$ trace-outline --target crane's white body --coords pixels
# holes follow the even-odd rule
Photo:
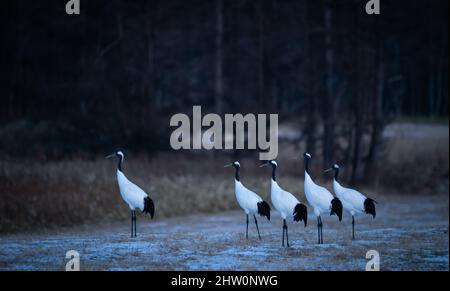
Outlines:
[[[248,240],[248,228],[249,220],[248,218],[249,214],[253,214],[254,219],[259,239],[262,239],[259,231],[257,219],[255,214],[258,214],[262,216],[266,216],[269,221],[270,219],[270,206],[258,195],[254,192],[245,187],[240,181],[239,171],[240,169],[240,163],[236,161],[230,164],[224,166],[227,167],[233,166],[235,169],[235,195],[238,203],[241,208],[245,211],[246,215],[246,237]]]
[[[235,180],[235,192],[236,198],[240,207],[244,210],[246,214],[257,214],[258,212],[257,204],[263,201],[263,199],[258,195],[254,192],[245,187],[240,181]]]
[[[130,210],[134,210],[139,209],[142,211],[144,210],[144,199],[149,196],[139,187],[127,179],[123,172],[117,169],[117,179],[120,193],[122,198],[129,206]]]
[[[334,198],[332,194],[325,188],[314,183],[314,182],[306,170],[305,172],[304,191],[308,202],[313,208],[316,216],[320,216],[322,212],[323,213],[330,211],[331,207],[331,202]]]
[[[280,214],[283,219],[292,218],[296,205],[300,203],[294,195],[284,190],[279,186],[277,182],[271,179],[271,198],[272,204],[275,208]]]
[[[357,191],[353,189],[347,188],[342,186],[333,178],[333,188],[336,195],[341,201],[344,209],[347,210],[353,217],[357,213],[364,213],[364,203],[366,199],[364,195]]]
[[[277,182],[276,177],[276,170],[278,166],[276,161],[272,160],[260,166],[261,167],[269,164],[272,166],[271,189],[271,196],[272,204],[279,213],[283,221],[282,247],[284,244],[284,239],[286,234],[286,239],[287,247],[289,247],[288,227],[286,221],[289,218],[293,220],[298,222],[303,220],[306,228],[307,220],[307,210],[306,206],[300,203],[296,197],[292,194],[282,189]]]

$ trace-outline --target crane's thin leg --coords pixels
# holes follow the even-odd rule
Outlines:
[[[133,209],[132,214],[133,220],[133,224],[132,228],[133,228],[132,232],[132,236],[135,237],[135,212]]]
[[[137,237],[137,230],[136,230],[137,228],[137,224],[136,220],[137,222],[136,215],[136,211],[134,211],[134,237]]]
[[[317,219],[318,236],[318,244],[320,244],[320,216],[318,216]]]
[[[133,225],[134,221],[133,212],[131,209],[130,213],[131,221],[131,237],[133,237]]]
[[[352,237],[354,241],[355,239],[355,233],[354,226],[355,224],[354,217],[352,214]]]
[[[284,236],[285,232],[284,221],[283,219],[283,228],[282,226],[283,231],[282,242],[282,247],[284,247]]]
[[[258,223],[255,215],[253,215],[254,219],[258,234],[259,239],[261,240],[260,231],[259,233]]]
[[[323,217],[319,216],[320,222],[320,244],[323,244],[323,229],[322,218]]]
[[[248,213],[246,216],[246,239],[248,239],[248,223],[249,225]]]
[[[287,247],[291,246],[289,245],[288,234],[288,229],[287,224],[285,219],[283,219],[283,228],[285,229],[286,233],[286,237]]]

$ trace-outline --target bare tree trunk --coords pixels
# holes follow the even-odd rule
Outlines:
[[[314,155],[315,155],[314,149],[316,148],[316,120],[315,120],[317,108],[316,103],[317,98],[314,98],[313,89],[313,76],[313,61],[309,58],[306,57],[306,68],[305,81],[307,108],[306,112],[307,116],[305,132],[306,138],[306,151]],[[303,17],[305,20],[306,32],[305,41],[304,45],[305,45],[306,56],[311,56],[314,54],[311,42],[311,38],[310,34],[311,30],[310,21],[308,10],[308,1],[303,1],[303,9],[304,13]]]
[[[354,95],[353,106],[353,129],[352,152],[351,171],[350,180],[351,184],[356,185],[358,178],[358,173],[361,160],[361,141],[363,133],[363,125],[362,100],[365,96],[364,92],[364,88],[361,74],[358,72],[364,71],[362,66],[364,59],[361,55],[360,45],[361,37],[361,33],[359,23],[358,13],[354,13],[355,17],[356,37],[356,42],[354,47],[354,51],[355,63],[356,68],[354,71],[355,88],[356,91]]]
[[[21,93],[23,78],[23,62],[21,61],[20,50],[16,49],[22,46],[22,25],[23,18],[21,14],[23,10],[23,1],[14,1],[4,5],[0,14],[4,22],[0,31],[0,38],[2,45],[0,49],[0,63],[3,65],[0,74],[0,87],[5,94],[6,99],[0,108],[0,120],[5,119],[13,118],[26,113],[26,101]]]
[[[258,66],[258,92],[260,100],[261,112],[266,112],[267,108],[267,101],[265,89],[265,33],[265,29],[264,25],[265,25],[264,5],[265,1],[259,1],[258,9],[259,29],[259,49],[258,53],[259,57],[258,56],[259,61]]]
[[[443,55],[445,56],[445,50],[442,46],[441,52],[436,65],[437,76],[436,85],[437,89],[436,96],[435,107],[433,111],[435,116],[439,116],[441,112],[442,101],[443,93],[445,87],[443,84],[443,77],[446,70],[448,70],[448,67],[446,67]]]
[[[335,111],[334,88],[333,84],[334,72],[334,60],[332,34],[332,12],[331,1],[327,0],[324,9],[325,29],[325,55],[326,77],[326,96],[322,111],[323,115],[324,125],[323,148],[323,167],[325,168],[330,166],[333,162],[334,129],[335,121],[334,115]]]
[[[428,113],[429,117],[433,117],[434,113],[433,108],[435,107],[434,103],[436,95],[436,77],[434,61],[434,56],[430,55],[429,57],[428,86],[428,92],[427,96],[428,102]]]
[[[379,154],[380,149],[383,125],[382,107],[384,86],[384,66],[383,47],[383,43],[381,39],[378,39],[378,47],[376,52],[377,66],[377,87],[375,96],[374,101],[372,115],[372,126],[371,141],[365,169],[365,174],[364,176],[366,181],[371,181],[376,183],[377,179],[376,175],[377,165],[377,161]]]
[[[223,33],[224,29],[223,12],[223,0],[217,0],[216,7],[216,76],[215,103],[216,109],[216,113],[223,113]]]
[[[394,69],[394,74],[398,80],[397,82],[397,86],[401,86],[402,83],[404,83],[404,78],[403,74],[401,70],[401,61],[399,44],[396,41],[393,45],[394,51],[394,59],[393,63]],[[396,93],[394,97],[393,95],[394,103],[394,117],[398,117],[401,115],[402,111],[402,98],[404,94],[404,92],[402,93]]]
[[[358,179],[358,172],[361,159],[361,144],[362,134],[363,132],[361,116],[360,112],[359,103],[356,107],[354,117],[355,115],[354,126],[355,131],[354,134],[353,152],[352,167],[351,182],[352,184],[356,184]],[[361,96],[359,95],[358,94],[357,99]],[[358,99],[356,102],[358,103]]]
[[[240,96],[241,92],[239,75],[240,73],[240,61],[239,57],[240,53],[239,46],[240,30],[240,5],[238,1],[232,1],[232,13],[233,22],[230,22],[231,29],[232,33],[231,34],[231,61],[234,65],[230,69],[230,86],[231,84],[230,92],[230,96],[226,96],[230,98],[233,105]]]
[[[361,142],[363,131],[362,111],[361,104],[365,94],[362,89],[361,79],[358,73],[360,65],[359,49],[357,48],[356,56],[357,60],[357,64],[356,77],[357,83],[354,104],[354,112],[353,114],[354,118],[353,122],[354,122],[353,128],[354,128],[353,144],[352,165],[351,182],[353,185],[357,183],[358,177],[359,166],[361,161]]]
[[[146,70],[144,71],[143,82],[143,92],[144,104],[149,110],[156,109],[152,104],[156,104],[155,99],[156,96],[154,88],[155,73],[154,64],[154,44],[155,40],[154,35],[154,21],[153,16],[154,6],[152,1],[150,1],[145,4],[146,6],[147,17],[145,19],[145,28],[146,50],[147,54],[146,55]],[[148,115],[148,112],[143,113]]]

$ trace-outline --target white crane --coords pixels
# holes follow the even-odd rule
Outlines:
[[[317,216],[318,226],[318,243],[323,245],[323,238],[321,213],[326,213],[330,210],[330,216],[336,214],[341,222],[342,216],[342,210],[343,210],[341,201],[333,196],[327,189],[314,183],[309,173],[309,162],[312,156],[308,153],[304,153],[305,180],[304,183],[304,192],[309,204],[313,207],[315,215]]]
[[[331,168],[325,171],[334,171],[333,186],[334,191],[336,195],[342,202],[344,209],[350,213],[352,217],[352,238],[355,239],[355,233],[354,226],[355,224],[354,217],[356,213],[362,213],[371,214],[375,218],[376,214],[375,205],[376,201],[370,198],[365,197],[363,194],[353,189],[347,188],[342,186],[337,182],[340,170],[339,165],[335,164]]]
[[[304,221],[305,228],[307,224],[307,208],[304,204],[300,203],[294,195],[282,189],[278,184],[276,178],[276,170],[278,165],[276,161],[271,160],[271,161],[262,164],[260,167],[262,167],[270,164],[272,166],[271,189],[271,196],[272,204],[276,210],[280,213],[283,220],[283,225],[282,246],[284,246],[284,236],[286,232],[286,239],[287,247],[289,247],[288,233],[288,229],[286,221],[287,218],[293,218],[294,221]]]
[[[229,167],[233,166],[235,169],[235,194],[238,202],[241,208],[245,211],[246,215],[246,237],[248,240],[248,234],[249,214],[253,215],[258,234],[259,239],[261,239],[257,220],[255,214],[259,214],[261,216],[266,216],[270,222],[270,205],[266,202],[258,195],[244,186],[240,180],[240,163],[236,161],[232,163],[224,166],[225,167]]]
[[[105,158],[111,158],[116,157],[118,158],[117,179],[119,187],[119,190],[123,200],[127,203],[131,211],[131,237],[136,237],[136,209],[140,209],[144,213],[150,214],[151,218],[153,219],[155,207],[153,201],[142,189],[127,179],[122,170],[122,165],[124,158],[124,154],[120,151],[116,151],[115,153],[108,156]]]

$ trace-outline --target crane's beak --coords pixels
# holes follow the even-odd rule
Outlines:
[[[333,170],[333,168],[329,168],[329,169],[324,170],[324,172],[329,172]]]
[[[259,166],[260,167],[264,167],[268,165],[268,163],[264,163]]]
[[[105,157],[107,159],[112,158],[116,155],[114,154],[110,154],[112,155],[109,155]]]
[[[224,165],[224,168],[233,166],[233,163],[228,164]]]

